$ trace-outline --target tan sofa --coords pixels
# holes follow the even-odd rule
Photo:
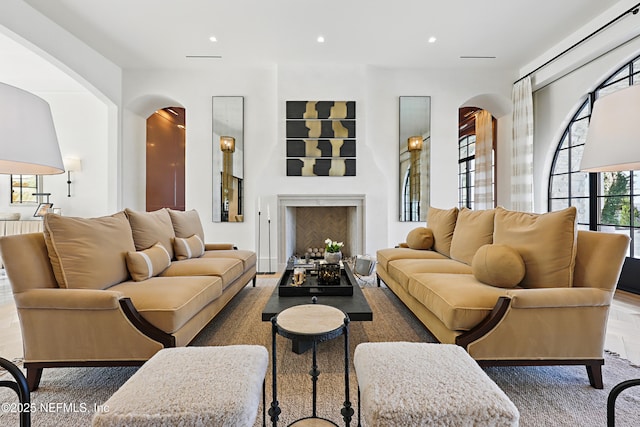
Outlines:
[[[404,303],[440,342],[461,345],[482,366],[531,365],[585,365],[592,387],[602,388],[603,349],[609,308],[627,250],[629,239],[626,235],[576,230],[576,210],[572,207],[562,211],[536,215],[497,208],[484,211],[430,208],[426,226],[410,231],[406,242],[397,247],[377,251],[377,275]]]
[[[24,345],[24,361],[30,390],[37,389],[43,368],[65,366],[113,366],[142,364],[162,348],[187,345],[245,285],[256,277],[256,257],[254,252],[234,249],[232,244],[204,244],[204,235],[197,211],[182,212],[162,209],[154,212],[145,213],[128,210],[106,217],[87,219],[48,214],[44,219],[44,233],[33,233],[0,238],[0,250],[12,287],[21,326]]]

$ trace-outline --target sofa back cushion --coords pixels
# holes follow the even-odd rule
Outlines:
[[[175,237],[184,238],[189,238],[195,234],[198,235],[203,242],[205,241],[204,233],[201,221],[198,213],[195,209],[188,211],[181,211],[168,209],[171,221],[174,229]]]
[[[124,209],[130,224],[136,251],[146,250],[159,242],[167,249],[171,258],[174,259],[173,242],[175,235],[170,215],[167,209],[163,209],[151,212],[139,212],[128,209]]]
[[[541,214],[526,213],[511,211],[498,207],[496,210],[494,226],[494,243],[507,245],[517,250],[520,254],[525,264],[525,275],[519,286],[530,288],[563,287],[571,287],[573,283],[573,272],[575,263],[577,240],[576,217],[576,207],[570,207],[560,211]]]
[[[427,214],[427,227],[432,230],[434,242],[433,246],[434,250],[450,258],[450,249],[458,212],[458,208],[456,207],[447,210],[431,207],[429,207]]]
[[[452,259],[471,265],[474,255],[481,246],[493,243],[494,219],[495,210],[480,210],[476,211],[466,208],[462,208],[458,213],[454,231],[451,243],[450,255]]]
[[[99,218],[85,218],[65,217],[53,214],[47,214],[44,219],[44,236],[50,261],[57,281],[60,287],[83,289],[103,289],[129,279],[129,275],[125,259],[127,252],[135,250],[128,220],[122,211],[113,215]]]

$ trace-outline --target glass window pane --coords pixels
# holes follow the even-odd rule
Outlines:
[[[459,151],[459,159],[463,159],[467,157],[468,155],[468,149],[466,144],[462,145],[461,144]]]
[[[558,151],[554,167],[553,174],[560,174],[569,172],[569,149],[564,149],[559,151]]]
[[[475,154],[475,142],[471,144],[470,143],[468,150],[468,155],[470,156],[474,156]]]
[[[634,171],[633,174],[633,194],[636,195],[640,195],[640,171]]]
[[[600,190],[599,195],[603,196],[626,195],[630,194],[629,175],[629,171],[625,172],[606,172],[600,174]]]
[[[589,218],[589,198],[575,198],[571,200],[571,205],[577,207],[577,219],[578,223],[588,224]]]
[[[566,131],[561,141],[560,148],[561,149],[565,149],[569,147],[569,139],[568,134]]]
[[[569,174],[563,174],[561,175],[556,175],[552,177],[551,186],[552,186],[551,191],[551,197],[554,198],[565,197],[569,197],[569,190],[568,186]]]
[[[567,199],[552,199],[551,204],[551,211],[558,211],[566,208],[569,207],[569,200]]]
[[[607,94],[615,92],[623,88],[625,88],[629,86],[629,82],[627,79],[623,79],[623,80],[608,86],[602,88],[597,91],[596,96],[599,97],[603,96]]]
[[[582,119],[577,121],[576,121],[571,124],[571,146],[581,145],[585,144],[588,125],[587,119]]]
[[[571,174],[571,197],[589,197],[589,174],[585,172],[576,172]]]
[[[627,66],[622,67],[618,72],[607,79],[603,85],[609,85],[610,83],[629,76],[629,65],[625,65]]]
[[[600,205],[600,223],[605,225],[628,226],[630,225],[630,197],[613,196],[615,197],[603,197],[599,199]]]
[[[632,225],[635,227],[640,227],[640,200],[638,200],[634,199],[634,209],[632,217]],[[635,253],[639,255],[640,255],[640,253]]]
[[[571,153],[571,170],[572,172],[576,172],[580,171],[580,165],[581,159],[583,155],[584,149],[584,145],[580,145],[582,146],[573,147]]]

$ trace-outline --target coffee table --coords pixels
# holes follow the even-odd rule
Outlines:
[[[327,305],[338,309],[347,314],[351,322],[356,321],[373,321],[373,315],[372,310],[367,301],[363,293],[352,274],[347,274],[352,283],[353,289],[353,295],[349,296],[325,296],[321,295],[313,296],[279,296],[277,285],[262,311],[262,321],[271,321],[272,318],[284,310],[291,307],[301,305],[315,303]],[[292,349],[294,353],[301,354],[311,348],[312,342],[295,339],[292,342]],[[349,270],[349,266],[345,263],[344,268]]]
[[[316,295],[317,303],[331,306],[340,309],[348,315],[351,321],[373,321],[373,315],[372,310],[352,274],[348,274],[352,283],[353,289],[353,296],[328,296]],[[278,296],[278,287],[276,287],[273,293],[267,302],[262,312],[262,321],[270,321],[272,317],[284,310],[294,306],[312,303],[312,296]],[[344,268],[350,270],[348,264],[344,263]]]

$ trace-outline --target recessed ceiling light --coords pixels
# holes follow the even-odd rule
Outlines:
[[[325,40],[324,36],[318,36],[317,38],[317,42],[320,43],[324,43],[325,41]]]
[[[210,38],[209,36],[209,40],[212,42],[217,42],[217,38],[215,36],[211,36]]]
[[[429,36],[428,42],[431,43],[435,43],[437,39],[436,38],[435,36],[431,36],[430,38]]]

